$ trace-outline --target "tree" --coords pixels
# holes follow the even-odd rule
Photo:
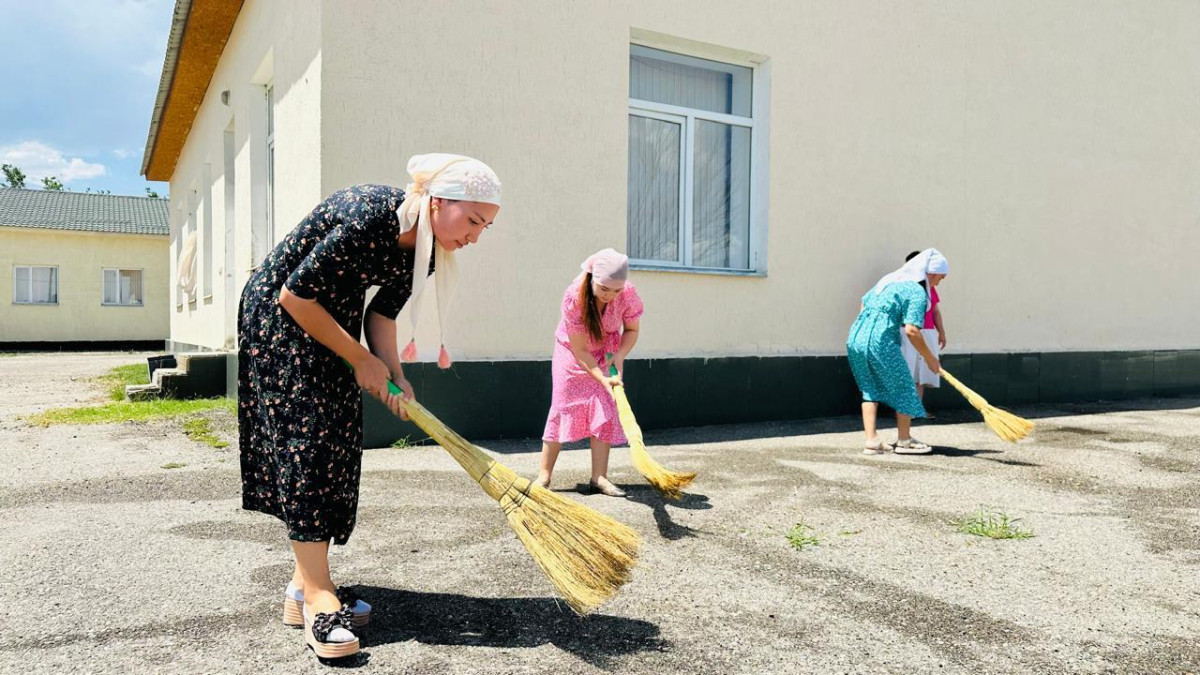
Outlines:
[[[2,164],[0,167],[4,174],[7,182],[7,186],[13,188],[24,188],[26,176],[18,167],[8,164]]]
[[[45,190],[56,191],[64,191],[64,184],[55,177],[51,176],[42,179],[43,185]]]
[[[147,197],[155,199],[161,199],[160,195],[155,191],[148,187],[145,188]]]
[[[94,190],[90,187],[85,190],[85,193],[92,194],[111,195],[111,190],[104,190],[98,189]]]

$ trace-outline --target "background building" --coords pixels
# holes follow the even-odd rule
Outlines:
[[[73,348],[161,349],[169,333],[169,245],[168,202],[163,199],[0,187],[0,270],[0,342],[0,349],[60,347]]]

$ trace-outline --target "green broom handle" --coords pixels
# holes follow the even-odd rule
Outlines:
[[[618,372],[615,366],[615,363],[612,362],[612,358],[613,354],[610,352],[606,352],[606,360],[609,365],[609,376],[617,376]]]

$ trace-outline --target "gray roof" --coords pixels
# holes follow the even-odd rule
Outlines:
[[[20,227],[130,234],[169,235],[169,201],[165,199],[60,191],[37,190],[13,188],[0,188],[0,227]]]

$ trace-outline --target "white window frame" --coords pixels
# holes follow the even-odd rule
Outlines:
[[[197,234],[197,250],[192,259],[193,270],[201,270],[199,259],[202,251],[199,239],[199,224],[198,220],[199,204],[199,195],[196,183],[193,181],[192,186],[187,195],[187,217],[184,227],[180,253],[184,250],[191,235]],[[201,287],[200,279],[196,279],[190,292],[183,291],[189,310],[195,308],[197,304]]]
[[[12,277],[13,283],[13,296],[12,303],[16,305],[35,306],[55,306],[59,305],[59,267],[55,265],[25,265],[15,264],[13,267]],[[38,268],[53,269],[53,287],[55,300],[52,302],[41,302],[33,301],[33,270]],[[27,301],[19,301],[16,296],[17,288],[17,269],[25,269],[29,270],[28,277],[28,289],[31,300]]]
[[[684,41],[670,38],[654,39],[635,39],[630,42],[629,58],[646,49],[654,50],[655,54],[646,54],[660,59],[673,56],[703,59],[721,65],[737,66],[751,69],[751,117],[733,115],[629,98],[627,116],[637,116],[677,123],[683,121],[681,132],[680,241],[680,259],[675,261],[650,260],[630,258],[630,263],[635,269],[741,276],[766,276],[767,185],[768,147],[766,140],[768,121],[769,82],[766,64],[762,58],[735,57],[730,54],[715,55],[706,47],[684,46]],[[710,121],[749,129],[751,133],[749,203],[748,268],[705,267],[693,265],[693,209],[695,132],[697,121]],[[691,63],[680,58],[681,63]]]
[[[275,158],[274,154],[275,146],[274,138],[275,126],[275,112],[274,83],[266,85],[265,97],[266,101],[266,199],[266,215],[265,224],[266,252],[269,253],[273,248],[275,243],[274,230],[275,202]]]
[[[145,279],[145,272],[144,268],[113,267],[103,267],[101,277],[101,305],[107,307],[145,307],[145,298],[144,294],[146,286]],[[137,295],[140,301],[137,303],[105,302],[105,294],[106,274],[111,271],[117,273],[118,289],[118,297],[119,295],[119,281],[121,272],[139,272],[139,287]]]
[[[213,197],[213,184],[211,174],[211,164],[206,162],[202,165],[201,178],[201,190],[199,207],[201,212],[198,216],[201,233],[200,238],[199,253],[202,260],[201,278],[198,282],[200,286],[200,295],[205,302],[211,303],[213,298],[214,261],[213,210],[215,203]]]
[[[177,312],[182,312],[185,303],[183,290],[179,280],[179,272],[178,263],[187,237],[186,226],[185,203],[186,197],[180,197],[175,213],[175,225],[173,228],[175,235],[171,250],[170,270],[172,271],[172,282],[171,286]]]

